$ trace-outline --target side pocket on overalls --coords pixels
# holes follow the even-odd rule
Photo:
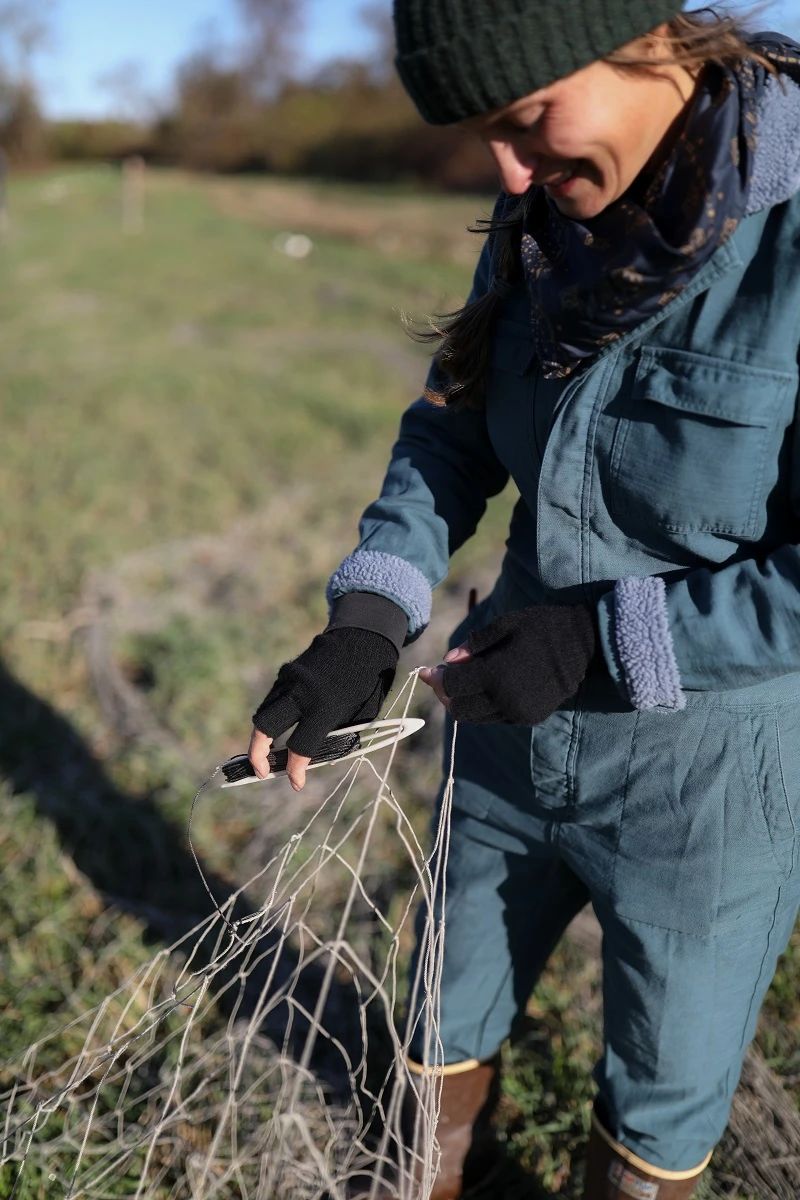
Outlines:
[[[780,875],[787,879],[793,872],[796,861],[796,824],[800,814],[800,756],[796,748],[800,737],[800,718],[796,703],[782,705],[767,705],[743,711],[743,748],[752,780],[754,808],[760,818],[760,824]]]
[[[495,617],[491,607],[495,592],[490,592],[483,600],[477,602],[452,631],[448,639],[447,650],[452,649],[466,640],[469,633],[473,628],[479,628],[489,623]]]

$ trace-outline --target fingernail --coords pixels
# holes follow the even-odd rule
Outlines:
[[[443,661],[448,662],[452,661],[457,656],[458,652],[456,649],[453,649],[448,651],[444,657]]]

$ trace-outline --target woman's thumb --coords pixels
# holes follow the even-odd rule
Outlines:
[[[467,644],[462,642],[462,644],[449,650],[444,657],[443,662],[448,663],[466,661],[471,657],[471,653]]]

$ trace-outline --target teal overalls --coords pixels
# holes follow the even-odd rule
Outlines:
[[[458,725],[440,1018],[446,1065],[489,1057],[508,1035],[554,945],[573,916],[590,900],[603,928],[604,1052],[594,1071],[605,1126],[621,1147],[664,1173],[693,1171],[706,1161],[722,1132],[763,998],[793,927],[800,902],[797,826],[800,818],[800,437],[797,409],[800,332],[800,194],[793,195],[749,215],[682,293],[567,382],[541,378],[533,352],[524,284],[505,299],[491,349],[486,411],[455,413],[418,399],[404,412],[380,496],[362,514],[359,545],[330,579],[328,597],[357,589],[381,592],[406,608],[411,642],[429,620],[431,591],[446,575],[450,555],[473,533],[487,502],[511,477],[520,491],[495,589],[451,632],[450,647],[503,611],[546,602],[592,600],[601,618],[602,656],[573,699],[536,726]],[[472,295],[479,295],[492,277],[491,236],[478,263]],[[454,725],[447,715],[442,760],[441,803]],[[410,1056],[420,1062],[426,1053],[417,1036]]]

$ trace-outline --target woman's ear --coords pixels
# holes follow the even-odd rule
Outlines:
[[[670,56],[670,23],[664,22],[651,31],[635,41],[630,43],[631,51],[639,53],[642,58],[656,63]]]

